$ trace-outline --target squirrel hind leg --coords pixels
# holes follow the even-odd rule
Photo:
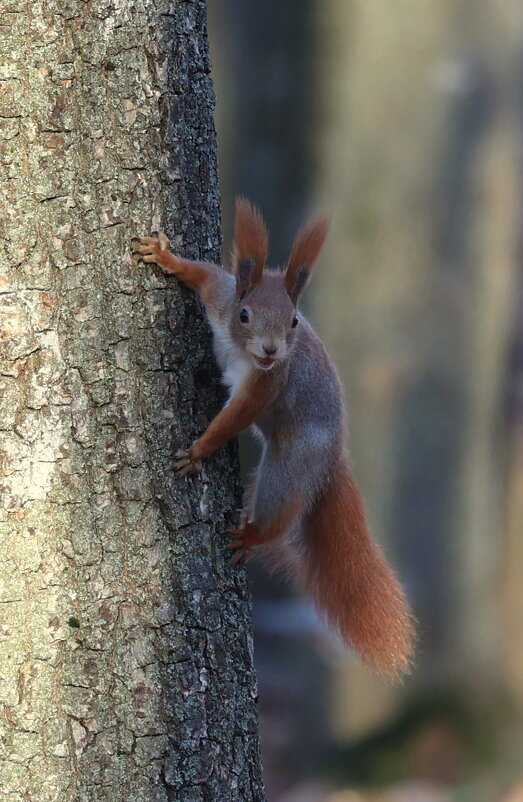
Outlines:
[[[277,574],[288,578],[299,591],[305,592],[304,575],[303,567],[304,561],[303,518],[300,518],[286,534],[281,538],[268,544],[266,551],[266,560],[268,569],[271,574]]]
[[[289,460],[284,458],[278,459],[265,453],[245,494],[245,510],[247,517],[259,529],[261,545],[271,544],[270,554],[280,554],[276,561],[286,564],[291,557],[284,557],[291,534],[299,526],[306,507],[306,497],[298,473],[289,468]]]

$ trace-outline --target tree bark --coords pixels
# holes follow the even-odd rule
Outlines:
[[[162,228],[185,256],[218,260],[221,247],[213,107],[203,1],[185,2],[48,0],[27,5],[12,0],[3,23],[5,48],[0,115],[3,173],[0,202],[4,252],[0,273],[1,339],[2,539],[5,547],[0,565],[0,699],[1,705],[0,800],[37,800],[43,802],[262,800],[249,605],[244,572],[229,565],[224,531],[235,523],[239,494],[235,447],[225,448],[209,460],[200,478],[176,479],[172,471],[174,450],[188,446],[216,411],[221,396],[204,323],[194,296],[155,269],[137,262],[131,252],[131,237]]]

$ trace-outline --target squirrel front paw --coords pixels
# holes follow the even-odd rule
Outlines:
[[[141,237],[139,240],[141,244],[137,249],[143,261],[155,263],[162,267],[167,268],[174,257],[170,251],[170,243],[166,235],[160,232],[157,237]]]
[[[258,528],[254,523],[247,520],[242,520],[239,529],[229,530],[229,536],[234,539],[228,545],[228,549],[235,550],[231,560],[232,564],[236,564],[240,562],[248,562],[254,557],[253,549],[257,546],[261,545],[260,532]]]
[[[202,461],[194,458],[194,457],[191,453],[191,449],[186,451],[180,450],[175,453],[176,460],[174,466],[176,471],[179,476],[184,476],[191,473],[199,473],[202,469]]]

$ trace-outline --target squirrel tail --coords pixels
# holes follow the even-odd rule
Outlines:
[[[320,611],[346,642],[357,650],[364,661],[381,673],[397,678],[409,669],[413,653],[414,621],[401,586],[368,529],[363,502],[352,476],[346,459],[342,458],[325,492],[304,522],[305,552],[305,585]]]

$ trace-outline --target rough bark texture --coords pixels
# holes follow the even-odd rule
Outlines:
[[[146,801],[263,800],[256,731],[256,706],[248,603],[244,572],[228,565],[224,531],[237,520],[238,486],[234,448],[222,449],[198,479],[175,479],[172,470],[173,453],[200,433],[219,403],[218,384],[200,311],[190,293],[131,256],[130,237],[161,226],[186,256],[219,259],[220,241],[212,92],[205,34],[205,3],[107,0],[21,3],[13,0],[1,24],[4,49],[0,119],[3,173],[0,204],[4,250],[0,269],[2,409],[0,419],[2,455],[0,674],[1,731],[0,800]]]

